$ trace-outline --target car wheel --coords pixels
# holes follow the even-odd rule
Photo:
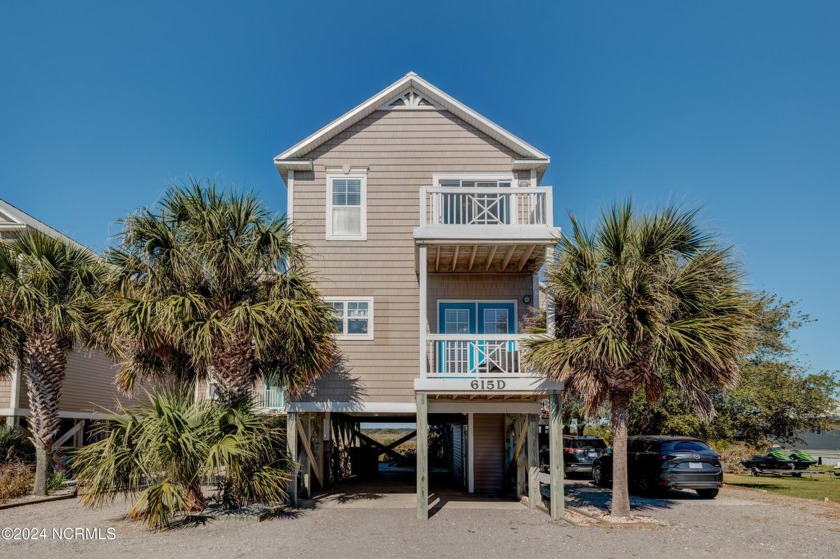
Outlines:
[[[716,489],[697,489],[696,491],[698,495],[701,499],[713,499],[719,494],[719,489],[715,488]]]
[[[643,475],[637,480],[636,484],[640,494],[644,496],[654,496],[657,492],[658,488],[656,482],[652,476],[648,475]]]
[[[608,487],[609,483],[608,482],[603,468],[601,464],[596,464],[593,468],[592,476],[595,484],[600,487]]]

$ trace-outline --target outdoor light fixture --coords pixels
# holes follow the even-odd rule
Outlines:
[[[525,304],[530,304],[532,300],[532,299],[531,295],[525,294],[522,299]]]

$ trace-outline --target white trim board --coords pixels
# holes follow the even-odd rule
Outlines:
[[[322,402],[286,402],[285,412],[289,413],[332,412],[355,413],[411,414],[416,414],[416,403],[370,402],[360,403],[354,402],[324,401]]]
[[[108,413],[92,412],[83,412],[59,411],[57,415],[61,418],[70,419],[106,419],[118,417],[118,415]],[[27,408],[0,408],[0,416],[13,416],[28,417],[31,411]]]
[[[430,100],[512,150],[525,160],[536,160],[535,164],[541,167],[547,166],[550,161],[549,157],[529,144],[458,101],[420,77],[413,72],[409,73],[364,102],[328,124],[275,157],[274,162],[278,170],[301,164],[300,158],[359,121],[373,113],[383,105],[412,89],[414,89]]]
[[[326,402],[287,402],[285,412],[290,413],[335,412],[354,413],[411,414],[416,414],[416,404],[412,403],[371,402],[362,403],[328,401]],[[428,413],[539,413],[540,404],[536,401],[521,402],[507,401],[482,401],[478,400],[466,401],[436,400],[428,399]]]

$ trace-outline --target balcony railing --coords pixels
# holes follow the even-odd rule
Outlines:
[[[538,376],[535,372],[526,366],[522,359],[522,341],[529,337],[525,334],[428,334],[427,339],[427,378],[507,378],[519,376]]]
[[[430,225],[474,226],[479,225],[502,225],[513,226],[542,225],[553,226],[552,205],[552,187],[519,188],[509,187],[427,187],[421,189],[420,208],[420,226]]]
[[[282,388],[273,386],[267,387],[263,386],[257,388],[254,392],[254,396],[256,407],[260,408],[280,410],[284,407],[285,396],[285,392]]]

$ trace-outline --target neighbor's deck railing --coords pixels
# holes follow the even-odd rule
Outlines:
[[[255,403],[258,408],[277,409],[283,409],[285,398],[285,392],[282,388],[273,386],[269,387],[257,388],[254,392]]]
[[[420,196],[420,225],[542,225],[553,226],[552,203],[552,187],[529,187],[525,188],[505,187],[423,187]]]
[[[524,364],[522,357],[522,342],[530,336],[523,334],[428,334],[427,339],[427,357],[428,363],[427,378],[485,378],[519,376],[536,376],[537,374]]]

